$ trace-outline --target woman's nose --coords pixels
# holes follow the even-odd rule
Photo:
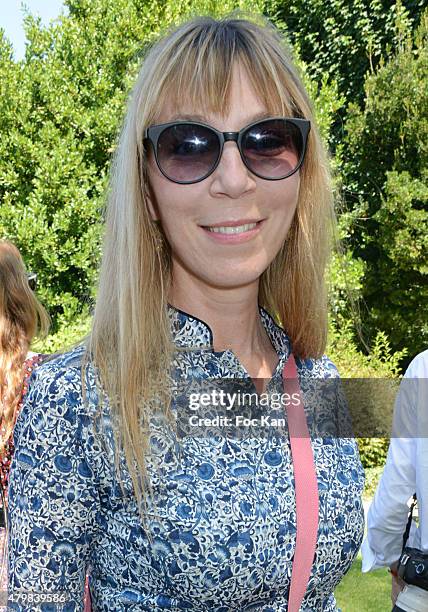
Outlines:
[[[213,174],[212,186],[215,191],[219,191],[223,193],[227,193],[233,197],[237,197],[243,192],[256,187],[255,178],[244,164],[236,142],[226,142],[224,145],[221,158],[217,167]]]

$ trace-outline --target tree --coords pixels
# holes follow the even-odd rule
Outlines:
[[[317,83],[326,75],[331,79],[337,80],[339,92],[345,95],[346,101],[363,102],[363,84],[367,71],[375,69],[382,58],[399,45],[400,33],[396,27],[397,19],[403,23],[408,30],[413,31],[418,24],[423,10],[426,6],[426,0],[332,0],[328,1],[322,0],[266,0],[265,11],[288,35],[303,61],[308,65],[310,75]]]
[[[365,83],[365,107],[363,111],[354,103],[349,109],[344,147],[344,180],[348,195],[348,206],[357,212],[358,220],[353,226],[352,243],[356,255],[367,263],[362,292],[370,313],[367,323],[368,329],[374,333],[379,328],[386,331],[394,348],[409,347],[411,356],[428,345],[428,189],[427,185],[428,149],[428,11],[424,12],[420,26],[414,35],[404,34],[397,54],[386,63],[382,62],[377,72],[368,76]]]

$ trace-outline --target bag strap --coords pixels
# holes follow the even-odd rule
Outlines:
[[[87,574],[85,582],[84,597],[84,612],[91,612],[92,610],[92,603],[89,586],[89,581],[88,576]]]
[[[286,407],[294,474],[296,506],[296,546],[293,560],[291,581],[288,604],[288,612],[298,612],[306,592],[314,559],[317,540],[319,505],[318,485],[313,452],[301,395],[296,364],[293,354],[290,354],[283,371],[283,383],[289,396],[293,396],[293,403]],[[299,403],[295,402],[295,397],[299,397]]]
[[[408,518],[405,531],[403,535],[403,542],[402,551],[403,553],[408,540],[412,521],[414,509],[417,503],[417,501],[416,492],[413,496],[413,500],[410,507],[409,512]]]

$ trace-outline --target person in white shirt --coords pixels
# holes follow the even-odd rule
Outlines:
[[[392,599],[394,605],[398,594],[405,585],[396,573],[397,562],[401,553],[404,533],[409,512],[408,501],[416,491],[419,514],[419,528],[413,522],[407,544],[428,554],[428,349],[415,357],[409,366],[401,383],[394,410],[393,431],[385,467],[368,513],[367,522],[367,534],[362,547],[362,571],[367,572],[381,567],[390,566],[392,575]],[[428,590],[426,596],[426,608],[428,611]],[[420,595],[425,599],[425,594],[421,591]]]

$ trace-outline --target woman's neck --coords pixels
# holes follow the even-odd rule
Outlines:
[[[239,360],[247,370],[251,377],[266,378],[270,377],[278,360],[276,353],[261,320],[258,303],[258,289],[244,287],[233,291],[206,290],[202,293],[194,292],[190,299],[189,292],[177,291],[171,292],[170,303],[174,306],[204,321],[211,329],[213,336],[213,346],[215,351],[232,350]]]

